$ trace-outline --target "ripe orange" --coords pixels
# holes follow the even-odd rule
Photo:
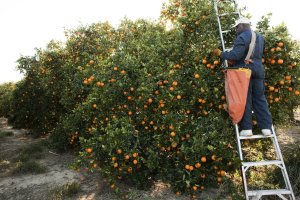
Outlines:
[[[218,65],[219,63],[218,59],[217,61],[216,59],[213,63],[214,65]]]
[[[201,166],[201,164],[200,163],[196,163],[195,166],[198,170]]]
[[[192,189],[195,191],[198,189],[197,186],[193,186]]]
[[[185,165],[185,169],[188,170],[190,169],[190,165]]]
[[[211,158],[214,162],[216,159],[216,155],[214,153],[211,157]]]
[[[125,69],[124,71],[123,69],[121,72],[122,75],[125,75],[126,73]]]
[[[91,60],[89,62],[90,65],[94,64],[94,62],[95,61]]]
[[[279,59],[278,58],[277,63],[281,65],[282,64],[284,63],[283,59]]]
[[[278,42],[277,45],[279,47],[283,47],[284,45],[284,43],[282,42]]]
[[[296,97],[297,96],[299,95],[299,91],[297,89],[295,92]]]
[[[113,157],[111,158],[113,162],[114,161],[116,160],[116,157]]]
[[[201,158],[201,162],[205,163],[207,161],[206,156],[202,156]]]
[[[138,153],[133,153],[133,157],[136,158],[138,155]]]
[[[135,160],[133,160],[133,164],[136,165],[138,164],[138,162],[135,158]]]
[[[276,62],[276,60],[272,59],[271,62],[271,63],[273,66]]]
[[[177,86],[178,84],[177,80],[176,82],[175,80],[172,84],[173,86]]]
[[[202,64],[206,64],[207,62],[206,58],[205,60],[204,58],[202,61]]]
[[[171,138],[172,137],[175,137],[176,135],[176,133],[174,131],[170,133]]]
[[[150,104],[154,101],[150,98],[148,100],[149,105]]]
[[[117,149],[117,154],[122,154],[122,150],[121,149]]]
[[[92,107],[95,109],[97,108],[97,105],[95,104],[94,103]]]
[[[86,148],[86,152],[88,153],[92,153],[92,149],[90,148]]]
[[[221,176],[225,176],[226,172],[223,170],[221,170],[220,173]]]
[[[130,158],[130,156],[128,155],[126,155],[124,156],[125,160],[129,160]]]
[[[291,80],[291,76],[290,75],[286,75],[288,76],[285,76],[285,80]]]
[[[116,67],[113,68],[114,71],[117,71],[118,69],[117,65]]]
[[[191,171],[195,170],[194,169],[194,168],[191,164],[189,167],[190,172]]]
[[[118,167],[118,163],[114,163],[113,165],[115,169],[116,168]]]
[[[199,74],[195,74],[194,76],[197,80],[198,78],[199,80],[200,76]]]
[[[93,168],[96,169],[97,168],[97,164],[95,164],[97,163],[93,164]]]
[[[217,180],[219,183],[222,182],[222,177],[218,177]]]
[[[204,178],[202,179],[206,178],[206,174],[202,173],[204,174],[201,174],[201,178]]]
[[[177,99],[180,100],[182,98],[181,95],[177,95]]]

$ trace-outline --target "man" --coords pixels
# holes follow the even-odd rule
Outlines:
[[[215,54],[225,59],[235,63],[234,67],[247,67],[251,69],[252,73],[249,85],[248,93],[245,111],[242,119],[240,123],[241,136],[250,136],[253,134],[252,131],[253,126],[252,119],[252,107],[256,116],[258,125],[263,135],[271,135],[272,118],[268,108],[268,104],[264,92],[265,88],[264,83],[265,74],[264,69],[262,63],[262,59],[264,48],[264,40],[263,36],[256,32],[256,42],[251,59],[251,60],[245,63],[245,59],[248,52],[252,34],[249,19],[245,18],[240,18],[235,25],[237,36],[235,40],[233,50],[226,52],[222,52],[218,49],[212,50]]]

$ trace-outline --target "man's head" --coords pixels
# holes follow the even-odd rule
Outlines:
[[[250,30],[251,28],[251,23],[249,19],[247,18],[242,17],[240,18],[236,21],[236,22],[234,26],[236,30],[237,34],[238,34],[246,30]]]

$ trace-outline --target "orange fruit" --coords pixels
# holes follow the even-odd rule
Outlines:
[[[214,162],[216,159],[216,155],[213,154],[211,157],[211,158]]]
[[[217,181],[220,182],[222,182],[222,177],[217,177]]]
[[[178,84],[177,80],[176,82],[175,80],[172,84],[173,86],[177,86]]]
[[[129,155],[125,155],[124,159],[125,157],[125,160],[129,160],[130,158],[130,156]]]
[[[86,152],[88,153],[92,153],[92,149],[90,148],[86,148]]]
[[[96,169],[97,168],[97,164],[95,164],[97,163],[93,164],[93,168]]]
[[[206,64],[207,62],[206,58],[205,60],[204,58],[202,61],[202,64]]]
[[[116,160],[116,157],[113,157],[111,158],[113,162],[114,161]]]
[[[190,172],[191,171],[195,170],[194,169],[194,168],[191,164],[189,167]]]
[[[291,76],[290,75],[286,75],[288,76],[285,76],[285,80],[291,80]]]
[[[94,62],[95,61],[91,60],[89,62],[90,65],[94,64]]]
[[[113,70],[116,71],[118,70],[118,67],[114,67]]]
[[[97,105],[95,104],[94,103],[92,107],[95,109],[97,108]]]
[[[185,165],[185,169],[188,170],[190,169],[190,165]]]
[[[121,72],[122,75],[125,75],[126,73],[125,69],[124,71],[123,69]]]
[[[220,173],[221,176],[225,176],[226,172],[223,170],[221,170]]]
[[[122,154],[122,150],[121,149],[117,149],[117,154]]]
[[[154,101],[150,98],[148,100],[149,105],[150,104]]]
[[[180,100],[182,98],[181,95],[177,95],[177,99]]]
[[[218,65],[219,63],[220,62],[216,60],[212,63],[215,65]]]
[[[279,59],[278,58],[277,63],[281,65],[282,64],[284,63],[283,59]]]
[[[282,42],[278,42],[277,45],[279,47],[283,47],[284,45],[284,43]]]
[[[297,96],[299,95],[299,91],[297,89],[295,92],[296,97]]]
[[[203,174],[201,174],[201,178],[204,178],[202,179],[206,178],[206,176],[203,172]]]
[[[175,137],[176,135],[176,133],[174,131],[170,133],[171,138],[172,137]]]
[[[133,164],[136,165],[138,164],[138,162],[135,158],[135,160],[133,160]]]
[[[205,163],[207,161],[206,156],[202,156],[201,158],[201,162]]]
[[[118,167],[118,163],[114,163],[113,165],[115,169],[116,168]]]
[[[198,170],[201,166],[201,164],[200,163],[196,163],[195,166]]]
[[[195,74],[194,76],[197,80],[198,78],[199,80],[200,76],[199,74]]]
[[[138,153],[133,153],[133,157],[136,158],[138,155]]]
[[[193,186],[192,189],[195,191],[198,189],[197,186]]]

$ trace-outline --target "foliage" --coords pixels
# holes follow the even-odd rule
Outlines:
[[[9,115],[10,108],[10,104],[12,96],[12,94],[15,88],[15,84],[11,83],[5,83],[0,85],[0,116],[3,117],[8,117]]]
[[[193,195],[208,187],[214,187],[229,179],[228,173],[235,170],[239,163],[236,151],[233,150],[234,140],[233,128],[224,107],[225,101],[223,73],[223,61],[211,53],[212,49],[220,46],[220,42],[216,18],[212,1],[206,0],[172,0],[162,8],[160,23],[143,20],[132,21],[124,19],[117,29],[106,23],[98,23],[65,32],[68,41],[64,44],[52,40],[45,50],[38,49],[36,55],[31,57],[20,57],[19,68],[24,73],[26,78],[18,84],[13,96],[11,121],[17,126],[31,129],[38,134],[51,133],[52,144],[62,150],[75,147],[80,149],[78,163],[88,171],[100,170],[110,181],[112,189],[116,189],[117,180],[125,180],[142,188],[148,187],[158,177],[170,184],[177,193],[187,192]],[[266,42],[264,57],[267,78],[266,91],[272,112],[274,123],[286,122],[292,119],[292,109],[299,105],[299,45],[291,39],[285,25],[269,28],[268,22],[269,18],[263,18],[256,28],[265,36]],[[229,16],[223,16],[221,22],[229,28],[236,20]],[[232,10],[233,6],[225,0],[218,10],[225,12]],[[232,44],[235,35],[231,31],[226,38],[227,43]]]

